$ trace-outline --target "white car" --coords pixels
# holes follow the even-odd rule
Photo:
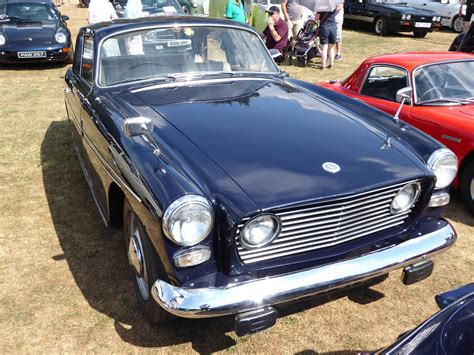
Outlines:
[[[403,0],[403,2],[410,6],[417,8],[431,10],[437,13],[442,16],[442,25],[448,27],[458,33],[462,32],[463,28],[463,17],[458,15],[460,4],[460,0]],[[466,5],[463,6],[462,15],[464,16],[466,12]]]

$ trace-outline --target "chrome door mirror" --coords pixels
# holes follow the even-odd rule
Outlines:
[[[131,137],[142,135],[152,132],[153,128],[151,119],[143,117],[132,117],[134,118],[129,118],[125,120],[123,125],[126,136]]]
[[[411,87],[404,87],[406,88],[399,89],[396,94],[396,101],[400,103],[400,105],[395,114],[393,118],[394,122],[398,124],[399,120],[399,114],[405,102],[410,103],[411,103],[411,96],[413,91]]]
[[[411,96],[413,91],[411,87],[406,87],[397,91],[396,96],[396,101],[400,103],[406,103],[404,102],[410,103],[411,101]]]

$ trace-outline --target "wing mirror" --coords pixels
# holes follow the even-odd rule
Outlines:
[[[61,17],[63,21],[66,21],[70,19],[69,16],[65,15],[62,15]]]
[[[134,118],[129,118],[125,120],[123,125],[126,136],[131,137],[143,135],[152,132],[153,128],[151,119],[143,117],[132,117]]]
[[[399,121],[399,114],[405,102],[410,103],[411,103],[411,96],[413,91],[411,87],[406,87],[397,91],[396,96],[396,101],[400,103],[400,105],[393,118],[393,119],[397,125]]]

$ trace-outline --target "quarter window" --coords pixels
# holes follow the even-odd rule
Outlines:
[[[409,86],[408,83],[406,71],[399,68],[388,66],[376,66],[371,69],[361,90],[361,94],[385,100],[396,101],[396,94],[399,89]]]
[[[94,55],[93,48],[93,39],[89,37],[85,36],[83,44],[82,60],[81,69],[81,77],[92,84],[93,78],[93,59]]]

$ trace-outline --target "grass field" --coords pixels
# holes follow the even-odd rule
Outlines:
[[[0,353],[101,352],[212,352],[216,351],[282,353],[349,353],[374,350],[393,342],[399,334],[418,324],[437,309],[433,297],[437,293],[474,280],[474,222],[456,197],[444,214],[453,224],[460,235],[457,244],[447,252],[435,258],[435,272],[429,279],[408,287],[403,286],[398,272],[393,273],[384,281],[372,287],[354,290],[328,297],[321,297],[296,305],[285,307],[275,327],[260,333],[240,338],[233,333],[233,318],[206,320],[179,320],[160,327],[151,326],[142,318],[136,306],[121,232],[107,229],[103,226],[83,176],[73,148],[63,100],[63,79],[67,66],[43,65],[23,67],[0,67],[0,191],[1,195],[0,236]],[[291,76],[312,82],[345,77],[366,57],[387,52],[422,50],[445,50],[455,36],[450,32],[435,32],[422,39],[400,34],[384,38],[377,37],[369,32],[346,29],[344,33],[343,61],[337,63],[335,70],[316,70],[317,61],[304,68],[293,66],[282,66]],[[86,23],[87,10],[68,4],[60,8],[63,14],[71,16],[69,24],[74,34]]]

